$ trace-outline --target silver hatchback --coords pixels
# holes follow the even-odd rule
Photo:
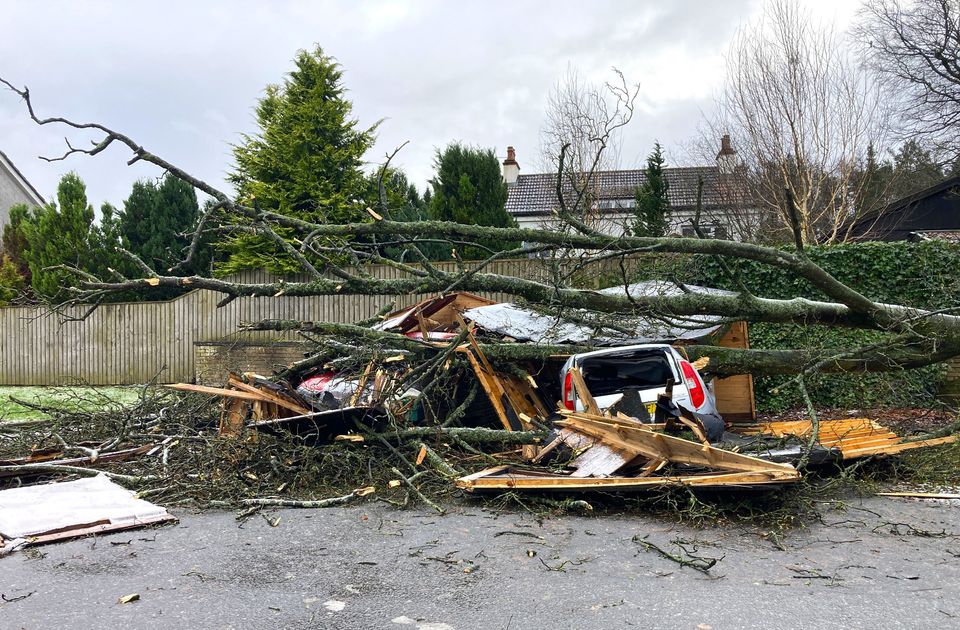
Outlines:
[[[560,376],[562,387],[561,401],[565,409],[583,411],[585,406],[577,397],[570,372],[570,367],[578,367],[590,392],[601,410],[607,409],[620,401],[627,389],[636,390],[651,416],[654,415],[658,396],[666,392],[668,381],[673,380],[672,398],[676,404],[698,414],[719,416],[713,395],[696,369],[671,346],[666,344],[645,344],[607,349],[572,355],[563,366]]]

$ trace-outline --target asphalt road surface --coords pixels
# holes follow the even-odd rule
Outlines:
[[[689,528],[648,517],[568,516],[539,520],[533,515],[462,508],[444,517],[421,511],[398,511],[377,503],[324,510],[279,510],[256,516],[241,524],[228,512],[180,513],[180,524],[46,546],[0,558],[0,629],[337,628],[409,630],[491,629],[730,628],[960,628],[960,503],[875,498],[823,505],[822,522],[792,530],[781,538],[754,528]],[[707,574],[678,564],[636,541],[644,539],[675,555],[683,555],[679,541],[695,556],[721,558]],[[120,597],[136,593],[139,600],[118,604]]]

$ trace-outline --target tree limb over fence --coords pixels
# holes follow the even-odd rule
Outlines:
[[[960,317],[946,312],[930,312],[910,307],[877,303],[811,261],[800,247],[795,251],[729,240],[664,237],[611,236],[579,229],[575,221],[555,230],[472,225],[435,221],[396,222],[371,212],[371,223],[336,224],[308,221],[268,211],[244,203],[147,150],[133,139],[98,123],[78,123],[62,117],[40,118],[35,112],[30,93],[0,77],[0,81],[24,100],[31,119],[39,125],[63,125],[76,130],[95,130],[104,136],[88,150],[69,145],[61,160],[77,152],[95,156],[115,142],[126,146],[133,154],[129,162],[150,162],[215,198],[200,224],[223,234],[253,230],[286,244],[291,233],[300,247],[287,246],[312,279],[302,282],[241,283],[205,276],[178,277],[152,271],[141,265],[142,276],[109,281],[80,277],[75,292],[77,299],[133,289],[189,287],[222,293],[226,301],[245,296],[267,297],[325,295],[404,295],[414,293],[441,293],[452,290],[504,292],[559,312],[572,307],[609,315],[612,321],[624,314],[668,317],[706,315],[759,322],[839,326],[884,331],[898,335],[896,347],[848,349],[833,351],[734,351],[710,348],[715,360],[711,370],[718,374],[748,371],[771,373],[798,373],[815,366],[818,371],[837,369],[896,369],[930,364],[960,354]],[[791,272],[821,292],[829,301],[767,299],[749,294],[717,295],[688,292],[667,296],[612,295],[571,287],[570,276],[612,256],[626,256],[637,251],[711,255],[723,259],[752,261]],[[549,269],[550,283],[486,272],[496,255],[479,262],[458,261],[457,271],[442,271],[428,261],[418,245],[439,240],[455,248],[482,242],[520,242],[528,244],[519,251],[536,251]],[[409,277],[382,280],[357,270],[356,260],[389,264]],[[384,238],[404,252],[399,261],[381,254]],[[567,207],[563,214],[575,216],[585,208]],[[188,261],[197,248],[190,246],[185,253]],[[349,334],[361,340],[360,331],[350,329]],[[624,270],[622,284],[630,283]]]

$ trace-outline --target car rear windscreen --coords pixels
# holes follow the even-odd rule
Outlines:
[[[590,358],[583,361],[581,368],[589,391],[594,397],[621,393],[625,388],[632,387],[647,389],[664,387],[669,379],[674,378],[668,359],[662,350],[640,352],[630,355],[612,355]]]

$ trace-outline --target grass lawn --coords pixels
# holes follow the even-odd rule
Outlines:
[[[77,410],[92,411],[102,408],[110,403],[131,404],[140,396],[141,388],[136,386],[122,386],[100,387],[85,386],[39,387],[0,386],[0,422],[43,418],[47,416],[36,410],[25,407],[11,400],[11,397],[35,404]]]

